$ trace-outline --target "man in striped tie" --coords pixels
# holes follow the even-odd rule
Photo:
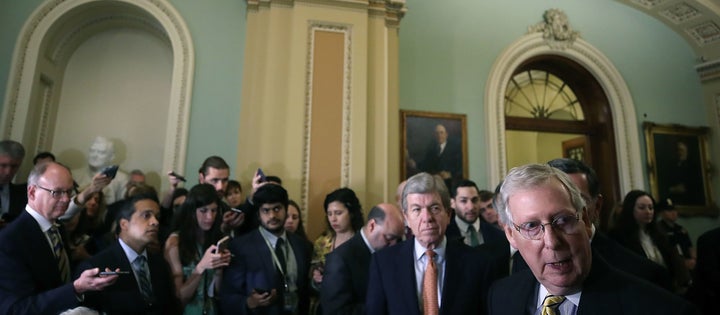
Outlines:
[[[75,281],[70,282],[70,270],[65,243],[61,236],[61,232],[57,227],[56,220],[66,212],[69,203],[74,194],[73,179],[68,168],[54,161],[36,165],[29,176],[27,191],[28,203],[24,211],[13,222],[0,232],[0,314],[56,314],[67,309],[77,307],[87,291],[101,290],[117,281],[117,276],[98,277],[99,268],[84,270]]]
[[[489,310],[491,314],[519,314],[570,315],[586,313],[607,314],[696,314],[696,310],[691,304],[663,289],[613,268],[600,256],[592,252],[588,233],[583,220],[587,207],[580,191],[567,174],[546,164],[531,164],[511,169],[503,181],[494,202],[504,226],[506,236],[511,245],[518,250],[530,268],[493,283],[489,296]]]

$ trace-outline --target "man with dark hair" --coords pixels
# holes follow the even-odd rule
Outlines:
[[[0,232],[0,299],[0,314],[57,314],[62,311],[78,306],[84,295],[93,290],[102,290],[116,281],[118,276],[99,276],[99,268],[85,270],[72,282],[71,278],[67,242],[61,237],[63,230],[56,220],[65,213],[69,203],[74,194],[73,180],[70,171],[64,166],[54,162],[37,164],[28,177],[27,197],[28,201],[26,208],[16,219]]]
[[[423,311],[444,314],[483,314],[485,310],[485,298],[489,286],[495,279],[488,259],[478,250],[445,236],[445,231],[450,220],[450,196],[442,178],[425,173],[420,173],[409,178],[403,190],[402,199],[403,214],[413,232],[414,237],[395,246],[391,246],[373,254],[369,269],[369,277],[366,304],[366,313],[375,315],[390,314],[423,314]]]
[[[114,285],[101,292],[87,294],[84,304],[99,311],[111,314],[176,314],[180,312],[179,305],[167,263],[161,254],[149,252],[147,246],[158,239],[158,216],[160,211],[156,195],[151,193],[140,193],[122,201],[122,206],[117,215],[116,224],[118,239],[112,245],[81,264],[79,269],[88,268],[98,268],[125,271],[129,274],[122,274]]]
[[[596,227],[602,207],[603,197],[600,193],[600,183],[594,170],[580,161],[566,158],[560,158],[547,162],[550,166],[563,171],[578,188],[586,204],[586,218],[584,222],[590,238],[592,248],[611,265],[616,268],[651,282],[670,290],[672,281],[668,272],[661,266],[628,250],[604,234]]]
[[[499,225],[497,212],[494,208],[492,202],[494,197],[494,193],[490,191],[486,190],[479,190],[479,196],[480,200],[478,205],[480,214],[480,219],[486,222],[499,229],[503,229]]]
[[[393,204],[383,203],[373,207],[369,212],[367,222],[353,237],[326,256],[325,270],[320,296],[323,313],[327,315],[342,314],[365,314],[365,299],[367,291],[368,271],[372,253],[402,240],[404,233],[404,223],[401,211]]]
[[[292,233],[287,233],[284,229],[284,223],[287,216],[288,194],[284,188],[274,183],[260,186],[253,195],[253,203],[258,210],[260,227],[232,240],[229,245],[230,251],[234,256],[229,266],[224,270],[220,303],[222,311],[226,314],[245,314],[249,313],[268,314],[309,314],[309,273],[312,245],[306,240]]]
[[[223,158],[216,156],[209,156],[203,163],[199,170],[199,182],[209,184],[214,187],[220,198],[224,198],[230,173],[230,168]]]
[[[27,188],[26,184],[13,184],[12,181],[21,166],[25,153],[24,147],[18,142],[11,140],[0,141],[0,229],[10,222],[21,213],[27,203]]]
[[[52,162],[57,161],[55,157],[52,153],[47,151],[44,151],[37,154],[36,155],[33,159],[33,165],[37,165],[38,163],[47,162]]]
[[[480,215],[480,203],[479,190],[474,182],[470,180],[463,180],[456,184],[451,193],[451,205],[454,210],[454,215],[449,224],[446,232],[446,236],[451,239],[462,239],[468,245],[474,247],[487,243],[502,241],[505,237],[503,232],[484,221],[479,219]]]

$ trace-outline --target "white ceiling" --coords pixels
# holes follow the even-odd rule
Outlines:
[[[626,4],[654,17],[670,27],[685,39],[696,52],[700,62],[715,61],[720,58],[720,0],[616,0],[622,3]]]

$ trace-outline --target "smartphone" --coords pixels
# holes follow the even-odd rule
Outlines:
[[[265,182],[266,180],[265,174],[264,173],[261,168],[258,168],[257,171],[257,173],[260,177],[260,182]]]
[[[259,294],[263,294],[271,292],[269,291],[271,290],[256,288],[253,288],[255,289],[253,290]]]
[[[103,271],[99,272],[98,276],[106,276],[119,275],[123,275],[130,274],[130,271]]]
[[[180,175],[177,173],[173,171],[169,174],[169,175],[173,176],[179,180],[183,182],[186,182],[186,178],[184,176]]]
[[[226,236],[224,237],[218,241],[216,245],[217,247],[216,253],[218,253],[222,252],[227,249],[230,238],[229,236]]]
[[[239,213],[243,213],[244,212],[240,209],[236,208],[230,208],[231,211]]]
[[[112,179],[114,179],[116,175],[119,168],[119,166],[117,165],[113,165],[105,168],[101,171],[101,173]]]

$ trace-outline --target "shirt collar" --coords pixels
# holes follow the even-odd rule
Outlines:
[[[277,245],[276,244],[278,238],[282,238],[287,244],[287,240],[286,233],[283,229],[283,231],[279,237],[270,232],[261,226],[260,225],[259,230],[261,234],[270,244],[273,248]]]
[[[39,225],[41,229],[43,232],[47,232],[53,225],[53,223],[48,220],[35,210],[29,205],[26,205],[26,212],[28,212],[36,221]]]
[[[375,251],[375,250],[371,245],[364,232],[364,228],[361,228],[360,231],[361,236],[365,244],[368,248],[371,253],[374,253]]]
[[[457,213],[454,218],[458,226],[458,227],[462,234],[466,233],[470,224],[469,224],[458,217]],[[471,224],[475,227],[476,231],[476,232],[480,233],[480,219],[478,218]]]
[[[543,286],[545,285],[540,284],[539,287],[538,294],[538,298],[536,306],[536,310],[542,307],[545,296],[549,293],[547,289]],[[565,295],[565,298],[572,303],[577,307],[578,306],[582,291],[577,291],[579,292],[569,295]]]
[[[143,249],[143,252],[139,254],[137,253],[128,245],[120,238],[118,238],[120,245],[125,253],[126,256],[131,264],[133,263],[138,256],[144,256],[147,260],[147,251]]]
[[[434,248],[434,251],[438,257],[438,261],[442,261],[440,259],[444,258],[446,249],[447,239],[444,235],[442,240],[439,245]],[[428,248],[422,246],[415,237],[414,242],[415,259],[420,261]]]

